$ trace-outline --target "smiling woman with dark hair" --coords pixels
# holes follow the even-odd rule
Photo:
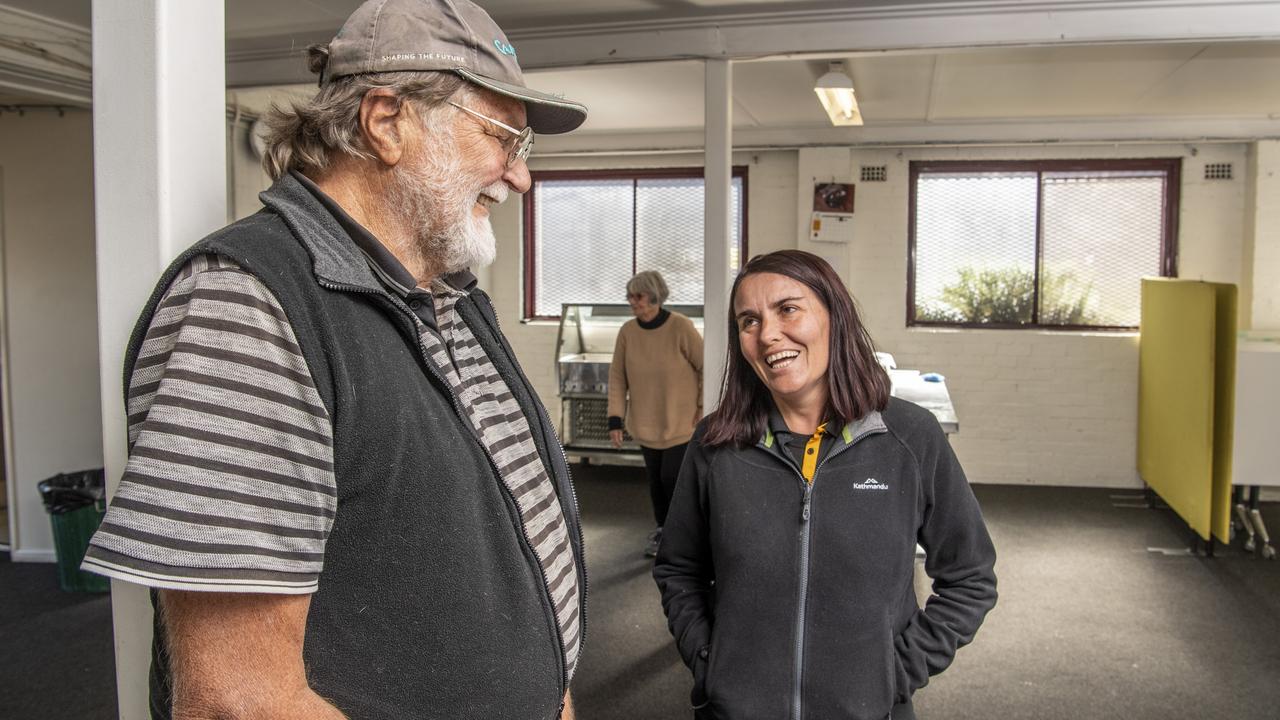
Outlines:
[[[847,289],[824,259],[789,249],[753,258],[740,273],[732,288],[728,356],[722,402],[695,432],[682,468],[653,572],[678,649],[694,675],[693,703],[697,717],[737,720],[914,718],[911,695],[950,664],[958,647],[970,642],[995,600],[994,551],[974,495],[936,419],[927,410],[890,396],[890,384]],[[916,543],[925,547],[933,593],[922,610],[916,600],[913,569]]]

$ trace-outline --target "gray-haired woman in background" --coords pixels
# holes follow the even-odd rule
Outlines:
[[[661,307],[669,295],[668,286],[657,271],[645,271],[637,274],[627,283],[627,299],[636,318],[624,324],[618,336],[610,369],[608,423],[611,442],[615,448],[621,447],[624,426],[641,447],[648,476],[656,526],[645,549],[646,557],[656,556],[667,512],[688,441],[702,415],[702,338],[688,317]]]

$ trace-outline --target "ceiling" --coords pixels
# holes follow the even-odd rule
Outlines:
[[[506,29],[628,21],[706,17],[711,15],[755,13],[783,10],[816,10],[857,6],[866,8],[919,5],[919,0],[846,0],[842,2],[801,0],[480,0],[480,4]],[[229,40],[336,30],[361,0],[225,0],[226,28]],[[3,0],[3,4],[87,28],[91,25],[91,0]],[[970,4],[970,0],[931,0],[931,6]]]
[[[1070,123],[1108,119],[1179,118],[1184,120],[1225,118],[1280,119],[1280,42],[1196,43],[969,50],[939,53],[884,54],[841,59],[853,79],[867,127],[901,127],[917,125],[1036,122]],[[591,110],[580,134],[701,129],[703,122],[703,75],[701,61],[678,61],[529,72],[528,85],[584,102]],[[785,60],[734,64],[734,128],[827,128],[828,122],[812,91],[813,81],[828,67],[824,61]],[[275,92],[238,92],[237,102],[259,111]],[[295,96],[313,92],[313,86],[292,86]]]
[[[839,57],[736,62],[733,66],[735,131],[782,129],[806,132],[832,131],[810,88],[830,58],[844,63],[853,80],[867,125],[827,137],[895,139],[920,129],[985,127],[987,136],[1028,124],[1055,126],[1123,122],[1139,128],[1150,121],[1177,121],[1179,137],[1280,133],[1280,40],[1239,40],[903,50],[852,53]],[[703,72],[700,60],[677,60],[529,71],[528,84],[584,102],[592,112],[577,137],[700,131],[703,123]],[[841,3],[771,0],[481,0],[505,29],[651,18],[675,19],[734,14],[744,17],[778,10],[805,11],[836,7],[894,8],[904,11],[972,6],[971,0],[865,0]],[[333,31],[357,4],[357,0],[225,0],[228,44],[251,38],[303,37]],[[79,25],[88,25],[90,0],[0,0],[3,4]],[[236,104],[258,111],[283,90],[233,90]],[[282,91],[304,96],[314,89],[305,84]],[[1031,6],[1020,0],[1010,5]]]

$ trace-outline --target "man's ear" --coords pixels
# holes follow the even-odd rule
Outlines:
[[[409,104],[387,88],[376,88],[364,93],[359,110],[359,127],[368,153],[390,168],[399,162],[405,150],[406,133],[409,123],[413,121]]]

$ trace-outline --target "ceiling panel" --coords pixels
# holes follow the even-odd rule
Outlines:
[[[940,55],[933,115],[934,120],[993,118],[997,119],[1091,117],[1131,113],[1142,106],[1136,100],[1194,56],[1201,46],[1173,45],[1139,45],[1135,46],[1116,46],[998,50]]]
[[[361,3],[351,0],[225,0],[226,37],[233,39],[331,30],[336,32],[346,18]]]
[[[588,118],[580,132],[607,131],[614,132],[627,129],[678,128],[702,127],[704,114],[704,78],[702,64],[696,60],[679,62],[600,66],[580,69],[532,72],[526,76],[527,84],[535,89],[555,93],[586,104],[589,109]]]
[[[0,0],[0,5],[5,5],[20,10],[44,16],[58,21],[87,29],[91,24],[91,0]]]
[[[1255,43],[1207,45],[1195,58],[1149,89],[1141,98],[1137,98],[1131,111],[1165,115],[1248,115],[1280,117],[1280,44]]]
[[[828,124],[827,118],[813,90],[814,81],[821,72],[818,67],[826,64],[799,61],[744,63],[733,65],[734,97],[750,115],[749,122],[739,123],[735,116],[735,126],[767,127],[812,125],[820,127]]]
[[[850,76],[854,82],[855,93],[861,111],[868,122],[925,121],[929,113],[934,68],[938,61],[939,55],[905,55],[876,55],[852,58],[846,63]]]
[[[0,106],[49,104],[49,100],[31,95],[19,94],[15,94],[0,92]]]

